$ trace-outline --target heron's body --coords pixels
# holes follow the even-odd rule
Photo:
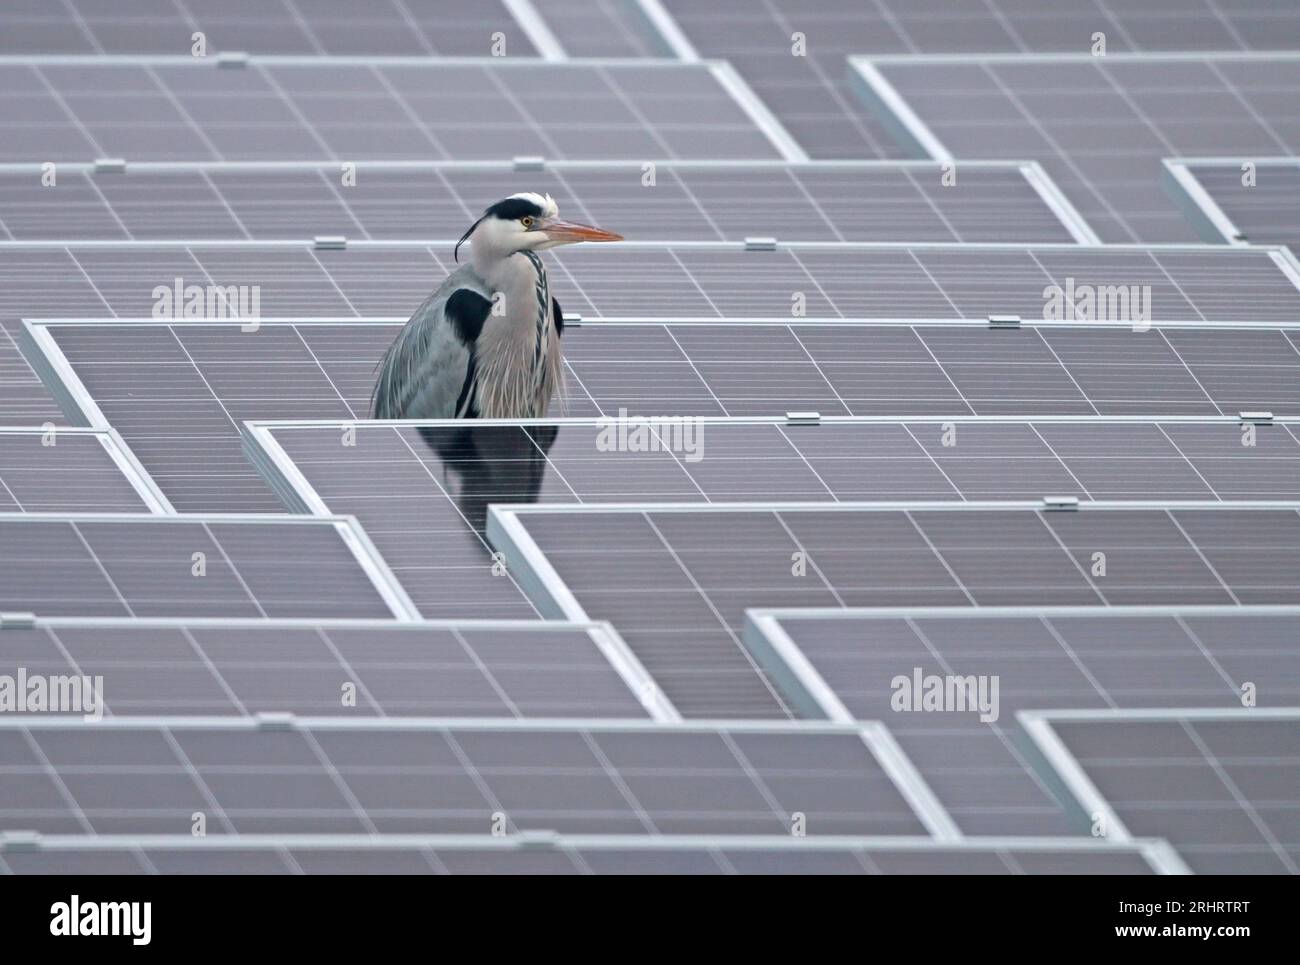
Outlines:
[[[564,242],[545,237],[521,248],[521,237],[533,238],[551,229],[558,238],[564,230],[610,236],[605,232],[557,220],[554,202],[535,195],[518,195],[492,206],[464,237],[472,239],[473,259],[459,267],[420,305],[385,354],[372,400],[373,417],[417,419],[472,418],[540,418],[547,415],[551,399],[564,390],[560,342],[564,319],[558,303],[551,294],[546,270],[537,249]],[[522,220],[525,229],[501,227]],[[536,222],[539,231],[527,231]]]

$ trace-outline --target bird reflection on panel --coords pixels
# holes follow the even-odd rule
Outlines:
[[[457,425],[418,428],[419,436],[437,456],[443,468],[442,483],[468,524],[485,540],[488,506],[494,503],[533,503],[538,501],[547,472],[547,456],[560,430],[557,425],[511,426],[467,420]]]

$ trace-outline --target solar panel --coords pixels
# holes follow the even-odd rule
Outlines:
[[[1165,159],[1166,177],[1185,213],[1207,240],[1234,243],[1272,243],[1290,246],[1292,251],[1300,250],[1300,171],[1300,160],[1294,158],[1260,159]]]
[[[360,718],[406,716],[525,718],[675,718],[644,671],[606,626],[544,622],[399,623],[378,621],[114,619],[41,620],[29,625],[0,626],[4,657],[0,671],[11,676],[21,666],[28,675],[102,677],[102,712],[107,716],[204,716],[273,713]]]
[[[1294,504],[1175,504],[1159,508],[1125,503],[1084,503],[1075,511],[1039,509],[1016,503],[913,504],[642,506],[495,506],[489,511],[488,537],[545,614],[576,620],[609,620],[684,717],[784,717],[796,713],[740,642],[746,610],[751,607],[785,608],[895,606],[1100,605],[1290,604],[1300,601],[1300,517]]]
[[[9,239],[244,240],[305,240],[320,236],[420,240],[441,236],[437,249],[447,250],[488,204],[526,187],[552,196],[566,215],[624,230],[641,241],[742,241],[748,237],[773,237],[784,241],[859,242],[897,241],[1059,243],[1094,241],[1089,229],[1034,163],[964,162],[956,174],[933,162],[744,163],[666,162],[654,164],[650,185],[642,162],[552,162],[525,173],[513,162],[366,162],[129,164],[122,171],[98,172],[89,164],[61,165],[54,190],[40,188],[43,172],[39,164],[0,168],[0,225]]]
[[[420,611],[428,618],[484,616],[532,617],[537,614],[510,573],[498,575],[484,537],[489,503],[594,504],[617,502],[860,501],[1034,499],[1050,494],[1088,499],[1219,500],[1300,499],[1300,445],[1291,420],[1244,430],[1237,421],[1055,420],[985,420],[964,417],[942,422],[901,422],[851,417],[802,426],[778,419],[736,421],[708,417],[692,424],[661,424],[653,436],[629,422],[620,447],[617,426],[597,419],[523,427],[477,423],[255,423],[246,430],[245,453],[286,505],[298,511],[356,516]]]
[[[1233,711],[1208,710],[1056,712],[1023,715],[1024,722],[1083,808],[1099,816],[1112,837],[1121,840],[1157,824],[1194,872],[1216,874],[1300,874],[1300,853],[1292,827],[1300,805],[1295,778],[1300,757],[1300,713],[1293,709],[1239,708]]]
[[[1294,47],[1300,36],[1295,20],[1269,0],[1206,4],[1191,0],[1124,6],[1092,0],[1043,3],[991,0],[981,4],[916,3],[911,0],[878,0],[870,5],[850,0],[811,4],[797,0],[769,0],[757,5],[738,0],[700,4],[684,0],[662,0],[683,38],[676,51],[728,58],[813,157],[897,157],[898,147],[883,124],[859,104],[845,75],[844,59],[851,54],[903,54],[922,62],[924,53],[971,52],[1089,51],[1097,31],[1105,34],[1108,51],[1205,49],[1214,51]],[[967,151],[966,156],[990,156]]]
[[[774,416],[793,411],[920,418],[968,413],[1005,416],[1076,415],[1218,416],[1258,411],[1299,416],[1300,356],[1293,330],[1159,327],[1140,335],[1119,328],[1026,326],[1015,332],[973,326],[764,324],[676,325],[603,323],[575,328],[565,336],[569,390],[566,404],[553,410],[573,417],[681,415]],[[367,416],[376,363],[397,331],[395,324],[262,323],[255,333],[234,324],[129,322],[31,325],[29,354],[76,423],[115,426],[179,511],[276,511],[282,507],[243,456],[238,429],[245,419],[355,419]],[[1230,493],[1237,486],[1269,485],[1256,473],[1238,483],[1219,477],[1212,487]],[[1149,442],[1167,452],[1163,442],[1149,433]],[[1269,437],[1284,441],[1288,430]]]
[[[190,51],[193,31],[203,32],[210,55],[230,51],[265,53],[475,56],[489,56],[495,31],[504,34],[505,52],[512,56],[532,56],[535,51],[523,24],[516,23],[506,3],[496,0],[469,5],[448,0],[401,0],[395,3],[358,5],[305,2],[266,4],[104,4],[86,0],[71,0],[63,4],[9,4],[0,15],[0,53],[29,55],[35,53],[104,54],[176,54]]]
[[[758,662],[769,669],[804,716],[842,721],[860,718],[882,720],[964,833],[1089,834],[1092,822],[1063,804],[1051,775],[1037,771],[1015,714],[1037,708],[1122,710],[1186,706],[1240,708],[1247,683],[1257,688],[1258,701],[1269,706],[1295,705],[1300,699],[1292,642],[1300,625],[1300,607],[1188,608],[1112,607],[1088,610],[1032,606],[1021,608],[970,609],[752,611],[742,639]],[[921,694],[959,678],[976,686],[959,702],[922,705]],[[1166,832],[1163,823],[1151,820],[1134,833]]]
[[[1300,56],[1287,52],[1262,54],[1134,54],[970,57],[853,59],[865,101],[905,131],[904,137],[918,156],[1036,157],[1105,242],[1195,241],[1196,231],[1169,197],[1152,189],[1160,175],[1162,157],[1224,154],[1296,155],[1300,146],[1288,106],[1300,81]],[[1196,117],[1189,119],[1187,107],[1194,100]]]
[[[329,159],[497,159],[527,156],[597,159],[713,158],[800,159],[774,120],[726,64],[612,60],[565,63],[503,57],[441,61],[418,57],[388,59],[257,56],[231,69],[187,55],[172,57],[83,58],[79,57],[11,58],[0,64],[0,84],[23,97],[0,100],[0,161],[125,159],[129,161],[208,161]]]
[[[46,616],[130,616],[378,618],[411,616],[410,605],[360,529],[348,519],[164,516],[99,514],[53,515],[0,512],[0,609]]]
[[[0,832],[0,870],[16,874],[210,874],[225,873],[300,874],[839,874],[1126,874],[1179,873],[1179,860],[1162,841],[1116,845],[1053,839],[938,843],[926,838],[887,837],[822,840],[752,837],[734,840],[695,836],[563,835],[527,837],[383,835],[293,835],[245,837],[238,841],[186,836],[44,835],[6,839]]]
[[[552,289],[568,317],[657,320],[974,320],[986,325],[989,315],[1127,329],[1174,322],[1293,324],[1300,301],[1299,275],[1284,248],[1211,246],[1132,246],[953,244],[787,244],[772,250],[747,250],[743,243],[623,244],[570,248],[550,255]],[[248,309],[256,285],[261,317],[326,318],[392,316],[404,319],[454,265],[447,247],[414,242],[355,242],[340,251],[303,244],[85,243],[65,246],[0,245],[0,271],[19,276],[0,307],[8,324],[16,317],[182,316],[180,305],[171,312],[155,288],[173,289],[176,283],[245,287]]]
[[[13,513],[68,512],[169,512],[169,504],[112,430],[57,427],[51,424],[44,427],[18,428],[0,427],[0,512]]]
[[[538,722],[448,721],[392,717],[363,723],[330,718],[106,719],[94,724],[7,715],[0,722],[0,773],[20,780],[21,792],[0,802],[0,821],[6,829],[68,834],[190,834],[196,811],[205,815],[208,836],[243,834],[477,834],[540,831],[600,834],[788,834],[798,825],[811,838],[822,835],[924,835],[928,830],[877,755],[878,735],[870,728],[662,724],[628,721],[560,726]]]

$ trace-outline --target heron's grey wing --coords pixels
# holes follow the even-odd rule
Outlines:
[[[491,301],[472,287],[460,287],[467,279],[453,275],[417,309],[389,348],[380,364],[381,370],[372,397],[372,413],[375,418],[449,418],[472,413],[466,411],[472,377],[475,342],[491,307]]]

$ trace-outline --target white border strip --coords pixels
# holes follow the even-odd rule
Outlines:
[[[1052,728],[1049,721],[1030,712],[1019,711],[1016,715],[1022,727],[1051,769],[1052,774],[1043,776],[1061,780],[1082,810],[1091,826],[1101,825],[1107,840],[1123,843],[1131,842],[1133,837],[1114,809],[1096,787]]]
[[[0,831],[0,852],[95,852],[144,849],[192,851],[259,850],[350,850],[373,851],[410,850],[479,850],[509,852],[538,849],[564,851],[643,851],[698,850],[803,852],[954,853],[980,854],[1000,851],[1135,854],[1145,859],[1155,873],[1189,873],[1171,870],[1161,859],[1169,846],[1163,839],[1137,839],[1127,844],[1065,837],[980,837],[949,841],[913,836],[808,836],[800,838],[788,835],[600,835],[560,834],[541,837],[526,835],[316,834],[244,834],[199,836],[167,834],[117,834],[77,835],[40,833],[8,835]]]
[[[914,812],[937,841],[960,841],[964,836],[943,805],[889,730],[883,723],[872,721],[861,724],[864,736],[878,761]]]
[[[697,51],[660,0],[634,0],[636,6],[662,41],[666,44],[670,52],[679,60],[685,62],[698,62],[701,58]]]
[[[1266,63],[1274,61],[1300,61],[1300,51],[1287,50],[1267,51],[1215,51],[1177,51],[1143,52],[1124,51],[1108,52],[1103,59],[1089,53],[977,53],[857,55],[857,59],[870,60],[878,63],[917,64],[1005,63],[1010,64],[1040,63],[1089,63],[1122,61],[1132,63],[1157,62],[1171,62],[1180,63],[1214,61],[1240,61]]]
[[[1025,179],[1048,207],[1057,217],[1076,242],[1082,245],[1102,245],[1101,240],[1084,217],[1037,161],[1022,164],[1020,168]],[[965,167],[967,162],[961,162],[961,167]]]
[[[568,61],[568,56],[562,45],[531,0],[501,0],[502,4],[512,16],[529,39],[540,57],[546,62],[559,62]]]
[[[869,59],[852,55],[848,60],[852,87],[866,107],[878,118],[903,145],[909,147],[921,157],[942,161],[950,161],[954,159],[952,154]]]
[[[777,316],[688,317],[636,316],[609,316],[578,319],[572,323],[574,327],[612,328],[625,327],[738,327],[757,326],[801,328],[814,327],[872,327],[959,328],[976,329],[988,327],[984,318],[937,318],[816,316],[793,318]],[[84,326],[115,326],[240,327],[239,319],[197,320],[101,316],[85,317],[22,319],[23,327],[35,331],[55,327]],[[1234,331],[1295,331],[1300,328],[1300,314],[1296,320],[1221,321],[1194,319],[1152,320],[1151,329]],[[259,328],[282,326],[334,327],[375,325],[402,326],[408,319],[394,316],[338,317],[316,317],[284,316],[259,320]],[[1027,318],[1020,321],[1022,329],[1109,330],[1133,331],[1131,322],[1062,321]],[[1293,265],[1286,255],[1268,252],[1269,261],[1300,291],[1300,264]],[[25,354],[46,355],[52,363],[62,353],[48,352],[44,344],[20,329],[18,341]],[[76,412],[89,426],[94,415],[87,400],[62,400],[65,413]],[[1262,251],[1258,246],[1218,247],[1219,251]],[[62,381],[58,373],[49,370],[43,375]],[[1075,250],[1083,250],[1088,246],[1070,245]],[[909,417],[902,415],[890,418],[895,421]]]
[[[1036,416],[959,414],[950,416],[938,416],[931,414],[914,417],[903,415],[822,416],[820,422],[797,426],[800,431],[814,430],[820,425],[940,425],[944,423],[1001,424],[1021,426],[1041,423],[1094,425],[1121,424],[1157,425],[1170,424],[1220,426],[1239,426],[1242,422],[1238,416],[1182,415],[1157,416],[1069,414]],[[284,420],[245,420],[246,431],[256,433],[259,446],[265,434],[297,429],[314,430],[353,427],[360,431],[382,428],[409,427],[455,427],[463,425],[463,419],[394,419],[390,420],[304,419]],[[476,424],[510,426],[568,425],[599,427],[618,421],[612,417],[572,416],[519,419],[477,419]],[[762,425],[789,426],[790,422],[783,416],[692,416],[700,424],[721,426]],[[1300,424],[1300,416],[1276,416],[1272,424]]]
[[[405,621],[417,621],[421,619],[421,614],[384,558],[379,552],[362,526],[353,516],[336,517],[335,527],[338,532],[397,619]],[[315,519],[328,517],[300,517]],[[192,517],[185,516],[180,518],[187,519]]]
[[[1219,242],[1240,246],[1249,243],[1195,176],[1189,167],[1181,162],[1165,157],[1162,161],[1164,184],[1173,201],[1201,236],[1210,242]]]
[[[799,144],[729,62],[708,61],[711,73],[755,125],[767,136],[783,159],[792,162],[808,162],[810,158]]]
[[[754,502],[684,502],[666,503],[650,501],[603,502],[590,504],[555,503],[549,504],[496,504],[491,511],[504,517],[540,514],[685,513],[744,513],[765,512],[794,513],[931,512],[977,512],[1010,510],[1051,514],[1040,501],[1019,500],[925,501],[897,501],[866,502],[858,501],[820,502],[774,500]],[[1072,513],[1169,510],[1178,511],[1242,512],[1272,510],[1300,512],[1300,500],[1244,500],[1229,502],[1178,500],[1094,500],[1080,502]]]
[[[797,252],[874,253],[885,251],[996,251],[1064,253],[1079,253],[1082,246],[1073,241],[1044,242],[874,241],[788,241],[779,243],[779,248]],[[302,239],[249,240],[245,239],[173,238],[164,240],[78,239],[0,240],[0,252],[6,249],[56,249],[60,251],[103,248],[122,249],[168,249],[181,251],[187,248],[294,249],[306,252],[315,250],[312,240]],[[1168,253],[1196,253],[1243,258],[1257,257],[1261,252],[1288,251],[1285,245],[1267,244],[1236,246],[1192,242],[1188,243],[1108,243],[1103,247],[1109,252],[1135,252],[1145,255]],[[660,240],[625,240],[605,251],[632,251],[699,250],[725,252],[744,252],[748,250],[744,240]],[[454,245],[455,240],[448,238],[408,239],[349,239],[347,250],[424,250],[434,247]],[[585,249],[594,254],[602,251],[601,246]],[[778,159],[767,163],[778,165],[788,163]]]

